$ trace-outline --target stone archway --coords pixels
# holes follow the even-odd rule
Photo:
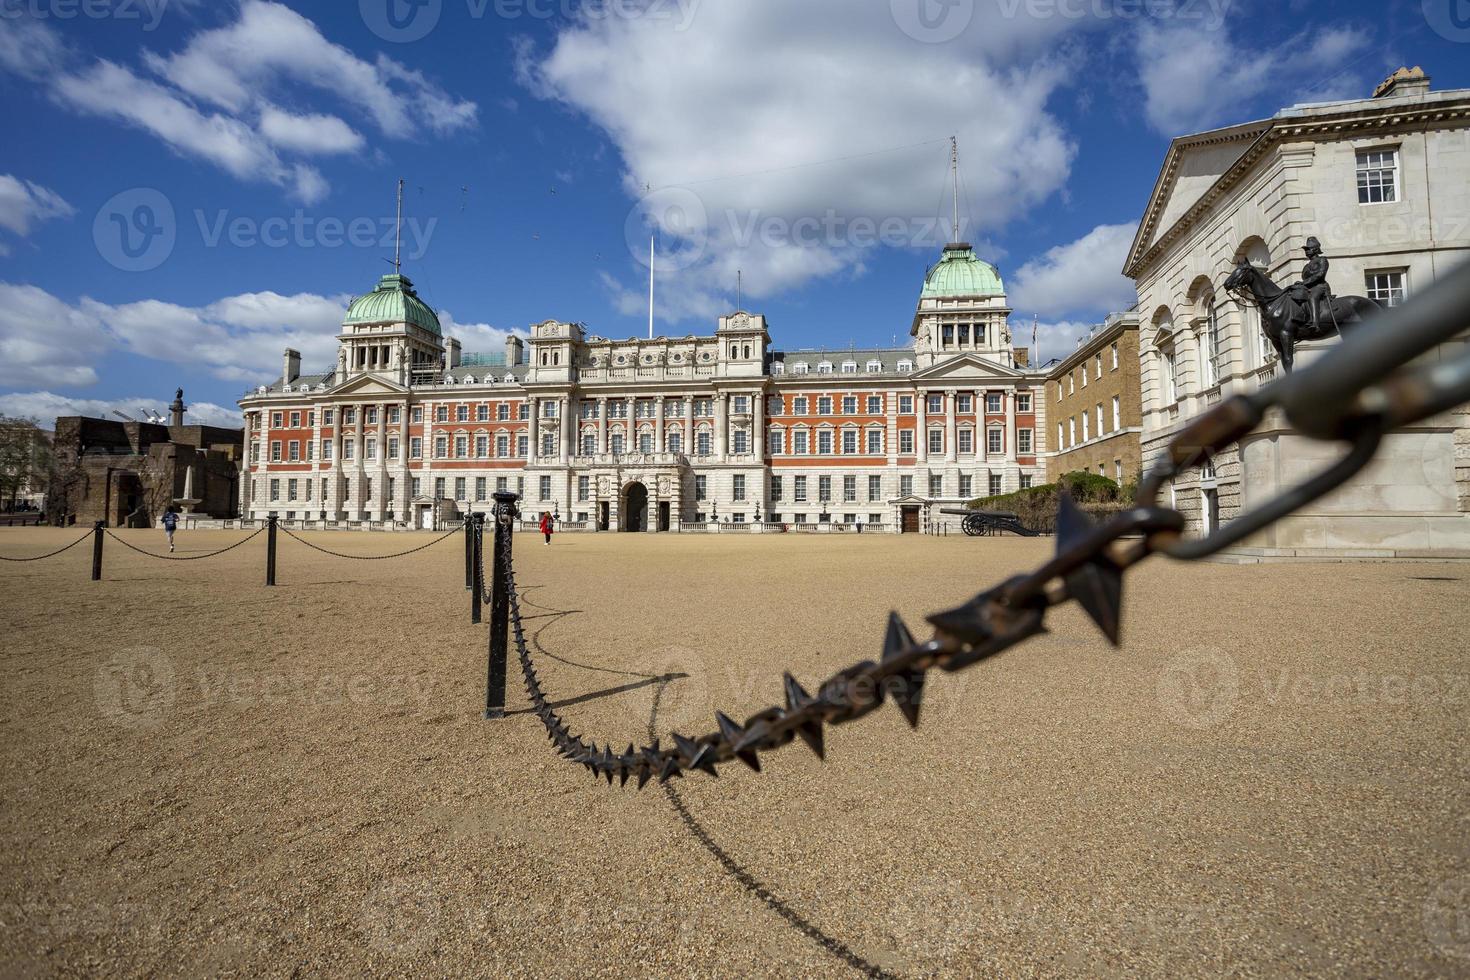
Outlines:
[[[641,481],[628,483],[622,492],[619,511],[619,530],[626,532],[641,532],[647,530],[648,510],[648,501],[649,497],[647,488]]]

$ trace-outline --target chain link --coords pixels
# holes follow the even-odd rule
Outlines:
[[[199,555],[174,555],[158,554],[147,551],[128,542],[115,534],[109,529],[104,529],[107,536],[129,549],[145,556],[160,560],[179,561],[186,561],[201,560],[216,557],[239,547],[259,535],[266,528],[260,528],[245,538],[217,551]]]
[[[1123,577],[1128,569],[1157,552],[1188,561],[1216,553],[1338,487],[1372,460],[1387,432],[1470,402],[1470,352],[1416,369],[1403,366],[1470,328],[1470,263],[1466,263],[1409,303],[1378,316],[1366,341],[1348,340],[1314,364],[1250,394],[1231,398],[1186,425],[1171,442],[1159,463],[1141,484],[1134,507],[1097,526],[1064,494],[1057,524],[1057,554],[1032,573],[1015,576],[958,607],[927,617],[934,634],[918,643],[898,617],[891,614],[879,661],[864,660],[832,675],[809,694],[790,673],[784,674],[785,705],[767,707],[739,723],[717,712],[718,730],[695,738],[673,735],[674,747],[661,747],[656,737],[644,748],[616,752],[574,735],[548,702],[526,645],[512,560],[507,555],[498,570],[505,578],[512,627],[526,691],[557,752],[608,780],[666,781],[695,769],[717,776],[717,766],[737,759],[759,773],[759,755],[800,739],[820,757],[824,754],[823,728],[862,718],[890,699],[916,728],[928,670],[957,671],[987,660],[1044,631],[1045,613],[1054,606],[1076,600],[1112,642],[1118,643]],[[1174,476],[1253,431],[1276,408],[1309,437],[1349,442],[1349,451],[1333,466],[1200,540],[1184,540],[1184,515],[1156,503],[1162,490]]]
[[[456,534],[463,530],[462,526],[453,529],[437,538],[420,546],[402,552],[386,555],[354,555],[335,552],[312,543],[297,535],[290,530],[283,527],[279,528],[283,533],[309,548],[337,558],[357,560],[385,560],[405,557],[427,549]]]
[[[19,558],[0,556],[0,561],[5,561],[19,563],[38,561],[57,556],[77,546],[94,534],[94,530],[88,530],[82,537],[55,551],[38,556]]]

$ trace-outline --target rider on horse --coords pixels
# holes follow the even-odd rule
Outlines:
[[[1327,278],[1330,266],[1329,260],[1322,254],[1320,241],[1315,237],[1308,237],[1304,247],[1308,260],[1304,268],[1302,281],[1290,287],[1289,292],[1293,300],[1308,309],[1314,333],[1321,333],[1321,312],[1326,308],[1331,316],[1333,296]]]

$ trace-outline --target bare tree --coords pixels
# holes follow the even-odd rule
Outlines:
[[[0,416],[0,505],[9,510],[14,510],[20,494],[37,492],[49,483],[53,464],[52,445],[35,419]]]

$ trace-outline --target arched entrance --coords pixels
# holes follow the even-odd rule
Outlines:
[[[641,532],[647,530],[648,491],[642,482],[633,482],[624,487],[620,509],[620,530],[628,532]]]

